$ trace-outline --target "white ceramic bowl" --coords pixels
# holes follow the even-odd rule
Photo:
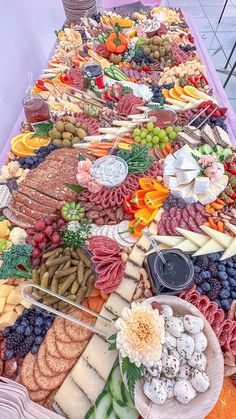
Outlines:
[[[198,309],[190,303],[182,299],[175,296],[164,296],[158,296],[148,299],[143,303],[149,303],[156,301],[160,304],[167,304],[171,306],[175,315],[181,315],[189,314],[201,317],[204,322],[204,327],[203,331],[208,339],[208,345],[204,353],[206,355],[208,363],[207,362],[206,372],[210,381],[210,387],[205,393],[198,393],[196,397],[189,404],[185,405],[178,402],[175,398],[167,400],[163,405],[157,405],[153,403],[147,398],[143,392],[143,380],[141,380],[136,384],[135,391],[135,407],[144,419],[203,419],[213,408],[217,401],[223,384],[224,372],[224,363],[221,348],[217,338],[213,330],[208,322]],[[126,382],[125,377],[123,377],[125,384]]]

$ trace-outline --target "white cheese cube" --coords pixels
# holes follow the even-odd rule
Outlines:
[[[210,179],[208,177],[204,176],[197,176],[194,183],[194,191],[196,194],[207,193],[209,189],[210,183]]]
[[[164,175],[163,178],[163,182],[166,187],[172,190],[174,188],[177,186],[178,186],[178,181],[176,177],[172,176],[168,176]]]
[[[114,292],[113,292],[109,297],[105,303],[105,306],[107,309],[108,310],[114,314],[114,317],[117,316],[119,317],[124,307],[129,307],[130,304],[124,299]]]
[[[130,278],[128,278],[124,277],[121,282],[117,289],[116,288],[116,293],[118,294],[124,299],[129,302],[131,302],[135,291],[137,286],[137,281]]]
[[[184,197],[185,203],[186,201],[189,205],[190,204],[194,203],[198,201],[198,196],[194,193],[194,189],[191,189],[188,194]]]
[[[198,176],[199,172],[199,170],[188,170],[190,171],[177,170],[176,174],[178,182],[179,185],[183,184],[187,184],[189,183]]]
[[[191,156],[186,158],[182,157],[178,158],[176,162],[176,168],[184,170],[200,170],[200,167],[196,160],[192,157]]]
[[[116,327],[115,329],[114,323],[110,323],[106,321],[101,319],[102,318],[97,318],[95,325],[95,327],[102,331],[106,333],[108,337],[112,335],[117,332]],[[114,315],[114,314],[110,312],[109,312],[104,306],[100,312],[100,316],[101,315],[110,320],[113,320],[115,316]],[[123,283],[123,280],[122,281]]]
[[[190,183],[186,185],[180,185],[176,187],[172,190],[172,194],[176,196],[184,199],[187,194],[192,190],[193,186],[193,182]]]

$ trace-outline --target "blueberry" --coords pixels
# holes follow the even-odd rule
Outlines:
[[[228,289],[224,289],[219,292],[219,297],[222,299],[226,299],[230,297],[230,291]]]
[[[220,271],[219,274],[219,278],[222,280],[227,280],[228,278],[228,276],[226,272],[222,271]]]
[[[231,293],[230,294],[233,299],[236,299],[236,292],[235,291],[231,291]]]
[[[28,317],[27,316],[30,312],[32,310],[28,309],[25,308],[22,313],[23,318],[24,317]]]
[[[39,345],[43,342],[44,338],[44,336],[38,335],[40,336],[36,336],[34,343],[38,345]]]
[[[24,326],[20,325],[22,326],[17,326],[16,331],[17,333],[21,335],[25,333],[25,326]]]
[[[236,270],[232,268],[227,268],[226,270],[228,274],[229,275],[236,278]]]
[[[33,355],[37,353],[39,349],[39,345],[35,344],[34,344],[31,349],[31,352]]]
[[[194,272],[196,273],[200,273],[201,272],[201,268],[198,266],[194,266]]]
[[[223,280],[221,283],[222,287],[227,287],[229,285],[229,281],[227,280]]]
[[[8,360],[9,360],[13,357],[14,353],[13,349],[7,349],[5,353],[5,359]]]
[[[40,316],[38,316],[35,320],[35,326],[40,326],[44,323],[44,319]]]
[[[31,335],[33,331],[33,327],[30,325],[26,327],[25,330],[24,335],[26,336],[30,336]]]
[[[52,319],[46,319],[45,324],[45,328],[48,329],[51,327],[52,323]]]
[[[217,255],[216,257],[217,254],[215,253],[210,254],[208,256],[209,260],[214,261],[218,259],[216,259]]]
[[[44,160],[43,156],[42,158],[41,156],[38,160],[39,163],[42,163]]]
[[[209,283],[205,282],[201,284],[201,287],[203,291],[208,292],[211,290],[211,287]]]
[[[198,286],[197,288],[196,288],[199,293],[202,294],[203,292],[202,288]]]
[[[11,327],[9,326],[7,327],[3,330],[3,337],[7,337],[10,333],[11,331]]]
[[[217,261],[220,259],[221,255],[218,253],[214,253],[214,260]]]
[[[236,279],[235,279],[231,277],[229,277],[228,280],[231,287],[235,287],[236,285]]]
[[[27,319],[23,318],[21,321],[20,325],[26,327],[27,327],[29,323],[28,323]]]
[[[226,261],[226,265],[229,267],[232,267],[233,269],[234,265],[233,261],[229,259],[229,260]]]
[[[41,335],[42,331],[42,328],[41,327],[37,327],[37,325],[34,329],[34,333],[36,336]]]
[[[45,337],[44,336],[46,335],[47,331],[47,329],[43,328],[41,333],[41,336]]]
[[[228,310],[230,307],[230,303],[228,299],[222,299],[221,302],[221,306],[224,310]]]
[[[211,273],[208,271],[202,271],[200,274],[200,275],[203,279],[207,279],[211,277]]]
[[[215,301],[220,307],[221,304],[219,299],[215,299]]]
[[[226,269],[224,265],[220,264],[218,264],[218,270],[221,271],[226,271]]]

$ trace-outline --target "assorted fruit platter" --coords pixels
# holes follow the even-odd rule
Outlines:
[[[0,175],[0,373],[12,403],[16,403],[16,394],[22,395],[27,412],[39,409],[37,417],[65,417],[71,419],[109,419],[166,417],[163,411],[183,418],[210,417],[232,417],[234,398],[233,391],[236,380],[236,150],[228,133],[227,108],[223,108],[208,83],[207,69],[200,60],[188,25],[181,10],[156,7],[149,13],[142,12],[127,16],[106,12],[82,19],[80,23],[70,23],[57,32],[57,45],[50,61],[24,101],[25,119],[18,134],[13,137]]]

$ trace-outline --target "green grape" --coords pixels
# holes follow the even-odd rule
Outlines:
[[[171,132],[168,134],[169,138],[171,141],[175,140],[175,139],[177,135],[177,133],[173,131],[174,132]]]
[[[141,132],[142,131],[138,128],[135,128],[133,132],[133,136],[140,136]]]
[[[155,136],[152,138],[153,145],[154,144],[158,144],[159,142],[159,137]]]
[[[165,143],[169,142],[169,139],[167,135],[163,140],[164,144]]]
[[[146,145],[146,140],[144,139],[141,140],[141,145]]]
[[[153,134],[156,136],[158,136],[158,135],[161,130],[159,127],[155,127],[153,130]]]
[[[146,141],[149,142],[153,141],[152,140],[152,135],[148,134],[146,137]]]
[[[172,132],[173,131],[173,127],[170,126],[165,129],[166,134],[168,134]]]
[[[166,134],[164,130],[160,130],[159,135],[158,133],[158,138],[159,136],[160,141],[164,139],[166,136]]]
[[[148,148],[152,148],[154,146],[150,143],[147,144]]]
[[[182,127],[180,126],[176,126],[175,128],[174,126],[174,130],[177,134],[178,133],[182,131]]]
[[[153,122],[148,122],[146,127],[149,132],[153,131],[154,127],[154,126]]]
[[[141,142],[141,138],[142,137],[138,136],[134,138],[135,142]]]
[[[160,149],[164,149],[165,147],[165,143],[163,142],[159,144]]]
[[[146,138],[147,133],[143,131],[142,131],[140,135],[141,138]]]

